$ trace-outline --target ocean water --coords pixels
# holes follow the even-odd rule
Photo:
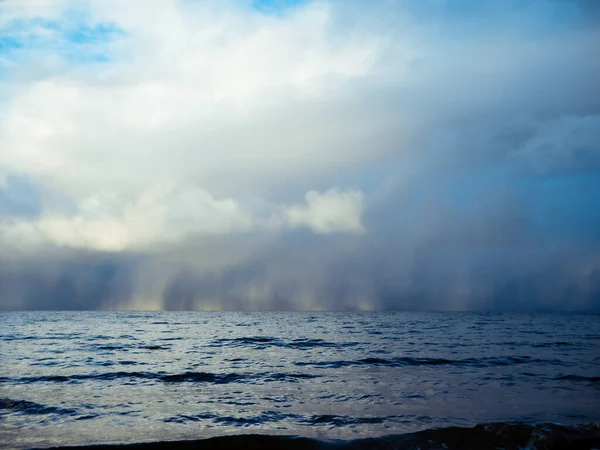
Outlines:
[[[326,439],[350,439],[381,436],[449,426],[470,426],[484,422],[560,423],[565,425],[600,422],[600,315],[428,313],[285,313],[125,312],[0,312],[0,447],[21,448],[80,444],[177,440],[250,433],[292,435]]]

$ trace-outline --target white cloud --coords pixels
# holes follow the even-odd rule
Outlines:
[[[363,206],[363,192],[355,191],[342,192],[333,189],[321,194],[314,191],[308,192],[305,197],[306,205],[284,208],[283,219],[293,227],[308,227],[317,233],[344,232],[360,232],[364,231],[361,221]]]
[[[238,202],[231,198],[216,199],[207,191],[195,188],[183,190],[170,186],[162,186],[144,192],[133,202],[128,202],[113,192],[105,192],[85,198],[77,207],[77,214],[67,215],[56,212],[47,212],[37,219],[15,218],[4,222],[0,228],[0,245],[33,248],[40,245],[54,244],[60,246],[79,248],[89,248],[105,251],[118,251],[128,249],[146,249],[154,246],[177,243],[186,238],[201,235],[218,235],[290,227],[306,227],[318,233],[362,231],[361,218],[363,203],[363,194],[358,191],[342,192],[338,190],[331,190],[322,194],[312,191],[306,194],[307,205],[263,205],[264,214],[253,214],[245,210]]]
[[[115,250],[177,242],[189,236],[233,233],[281,226],[306,227],[317,233],[362,231],[361,215],[365,198],[361,185],[339,182],[336,176],[350,169],[360,171],[372,165],[401,161],[441,130],[478,119],[494,124],[515,114],[550,115],[568,108],[575,114],[590,106],[581,96],[565,95],[598,75],[598,68],[581,56],[596,50],[600,40],[574,33],[522,41],[516,33],[495,33],[493,26],[480,32],[476,41],[438,35],[438,23],[422,21],[397,5],[378,9],[316,1],[276,16],[267,16],[235,2],[126,1],[92,1],[76,5],[87,14],[66,14],[74,3],[48,0],[33,2],[4,1],[2,25],[18,19],[51,18],[68,29],[78,19],[91,28],[104,23],[124,31],[103,43],[112,61],[88,66],[51,46],[44,57],[54,61],[50,70],[40,70],[40,53],[33,51],[17,61],[19,67],[2,89],[11,93],[0,108],[0,173],[24,174],[45,192],[40,218],[4,221],[0,227],[10,240]],[[70,45],[75,56],[86,49],[62,37],[61,46]],[[261,207],[245,202],[248,196],[258,197]],[[562,77],[563,89],[554,89],[555,77]],[[295,189],[283,199],[279,197],[289,184]],[[357,190],[345,191],[330,188],[351,185]],[[308,192],[305,205],[298,205],[301,193]],[[558,72],[549,80],[548,67]],[[47,199],[61,197],[60,204]]]
[[[217,17],[203,9],[190,15],[176,7],[176,2],[150,3],[147,7],[136,4],[107,9],[106,20],[114,21],[130,33],[125,38],[132,59],[115,61],[97,75],[70,73],[33,82],[10,102],[1,130],[0,165],[14,171],[25,171],[43,183],[72,195],[87,196],[108,185],[138,194],[156,182],[183,183],[199,180],[202,187],[211,190],[235,187],[245,189],[249,183],[268,182],[282,173],[307,176],[314,168],[327,171],[343,152],[357,160],[369,159],[357,145],[373,136],[375,119],[365,121],[360,104],[349,105],[354,94],[343,90],[344,83],[369,72],[378,50],[376,41],[341,40],[335,45],[331,44],[327,31],[331,16],[330,8],[319,4],[312,5],[289,18],[275,19],[248,13],[248,25],[223,13]]]
[[[145,248],[151,245],[173,243],[189,235],[202,234],[220,234],[250,230],[253,226],[253,219],[232,199],[215,199],[208,192],[199,189],[179,190],[171,186],[159,186],[143,192],[135,201],[127,201],[114,192],[105,192],[85,198],[76,206],[77,214],[69,215],[47,211],[40,217],[33,220],[15,219],[5,223],[3,235],[5,242],[20,242],[28,246],[43,244],[53,244],[71,247],[85,247],[110,251]]]

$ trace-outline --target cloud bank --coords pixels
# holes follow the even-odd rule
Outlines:
[[[449,2],[298,2],[96,1],[75,4],[58,0],[27,2],[0,1],[0,309],[91,309],[390,310],[397,309],[472,310],[600,310],[600,84],[600,10],[593,1],[480,2],[461,0]]]

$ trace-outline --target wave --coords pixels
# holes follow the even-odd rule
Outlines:
[[[333,348],[352,347],[360,344],[357,342],[333,342],[320,339],[301,338],[290,340],[284,340],[276,338],[259,336],[253,336],[255,337],[225,338],[214,340],[212,345],[221,346],[227,346],[238,347],[249,346],[261,349],[265,348],[269,346],[301,350],[309,350],[315,348]]]
[[[140,345],[132,344],[90,344],[89,348],[96,351],[118,351],[141,350],[167,350],[172,348],[170,344],[163,345],[153,344],[144,344]]]
[[[405,449],[465,449],[470,448],[485,449],[502,448],[509,449],[526,448],[531,450],[538,449],[552,450],[565,449],[587,449],[600,447],[600,425],[584,425],[568,427],[556,424],[548,424],[532,425],[520,423],[495,423],[478,425],[471,428],[453,427],[426,430],[412,433],[351,440],[321,440],[302,437],[288,436],[259,435],[255,434],[226,436],[197,440],[104,445],[100,447],[104,450],[133,449],[147,450],[178,449],[190,449],[201,448],[205,450],[222,450],[242,448],[271,450],[271,449],[308,450],[325,449],[335,450],[359,450],[376,449],[380,450]],[[213,418],[211,414],[195,416],[177,416],[183,418],[202,420],[206,418]],[[70,446],[69,450],[94,448],[89,446]],[[229,420],[240,421],[235,418],[223,418]],[[279,414],[273,412],[273,417],[277,418]]]
[[[13,335],[2,335],[4,336],[0,336],[0,341],[14,341],[37,340],[40,338],[37,336],[33,336]]]
[[[311,425],[333,425],[337,427],[366,424],[380,424],[389,421],[395,421],[399,419],[399,416],[369,417],[358,417],[334,415],[315,415],[304,420],[305,423]]]
[[[567,342],[562,341],[558,341],[556,342],[552,342],[538,343],[534,345],[533,346],[533,347],[538,348],[549,348],[558,347],[573,346],[574,344]]]
[[[7,410],[16,411],[22,414],[35,415],[57,414],[62,415],[72,415],[77,414],[77,411],[73,409],[48,406],[33,402],[22,400],[14,400],[7,398],[0,398],[0,410]]]
[[[18,334],[4,335],[0,335],[0,341],[49,341],[70,340],[74,338],[80,337],[84,335],[83,333],[53,333],[55,334],[43,335],[39,336],[35,335],[26,335]]]
[[[297,415],[281,413],[273,411],[267,411],[255,416],[245,417],[221,416],[210,413],[206,413],[194,415],[179,415],[162,420],[167,423],[180,423],[199,422],[209,420],[216,424],[237,426],[256,425],[277,422],[288,419],[293,419],[297,417]]]
[[[121,371],[117,372],[110,372],[86,374],[60,375],[40,376],[18,377],[0,377],[0,383],[36,383],[40,382],[63,383],[74,383],[97,380],[102,381],[109,381],[123,379],[128,379],[147,380],[168,383],[177,383],[188,382],[222,384],[229,383],[254,381],[275,382],[293,382],[305,379],[313,379],[321,376],[317,375],[298,373],[220,373],[198,372],[187,372],[172,374],[165,373],[139,372],[128,372]]]
[[[213,342],[218,345],[233,345],[237,346],[254,345],[259,345],[266,344],[275,345],[280,344],[283,342],[276,338],[256,336],[254,337],[228,338],[217,339]]]
[[[580,381],[587,382],[596,383],[600,382],[600,376],[583,376],[575,375],[571,374],[573,375],[566,375],[560,376],[555,378],[555,380],[576,381]]]
[[[275,411],[266,411],[258,415],[246,417],[222,416],[211,413],[203,413],[195,415],[177,415],[162,420],[168,423],[184,423],[210,421],[215,424],[236,426],[257,425],[279,422],[286,420],[291,420],[302,425],[315,426],[331,426],[340,427],[364,424],[380,424],[387,421],[400,422],[411,422],[415,420],[430,421],[430,417],[416,417],[412,415],[402,416],[392,416],[358,417],[334,415],[322,415],[304,416],[297,414],[287,413],[283,413]]]
[[[527,356],[508,356],[506,357],[495,357],[475,358],[459,359],[455,360],[443,358],[427,358],[397,357],[388,359],[371,357],[355,360],[315,361],[308,361],[294,362],[294,365],[328,368],[338,368],[350,366],[370,365],[375,366],[401,367],[412,366],[443,366],[447,365],[473,367],[487,367],[510,366],[522,364],[543,364],[564,365],[564,362],[557,360],[547,360],[534,358]]]

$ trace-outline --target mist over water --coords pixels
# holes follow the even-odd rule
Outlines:
[[[14,312],[0,314],[0,399],[0,442],[10,447],[190,439],[230,434],[266,433],[328,438],[374,437],[453,425],[471,426],[483,422],[510,422],[579,424],[600,421],[599,389],[600,361],[597,350],[600,343],[600,315],[560,314],[383,313],[283,313],[120,312]]]

